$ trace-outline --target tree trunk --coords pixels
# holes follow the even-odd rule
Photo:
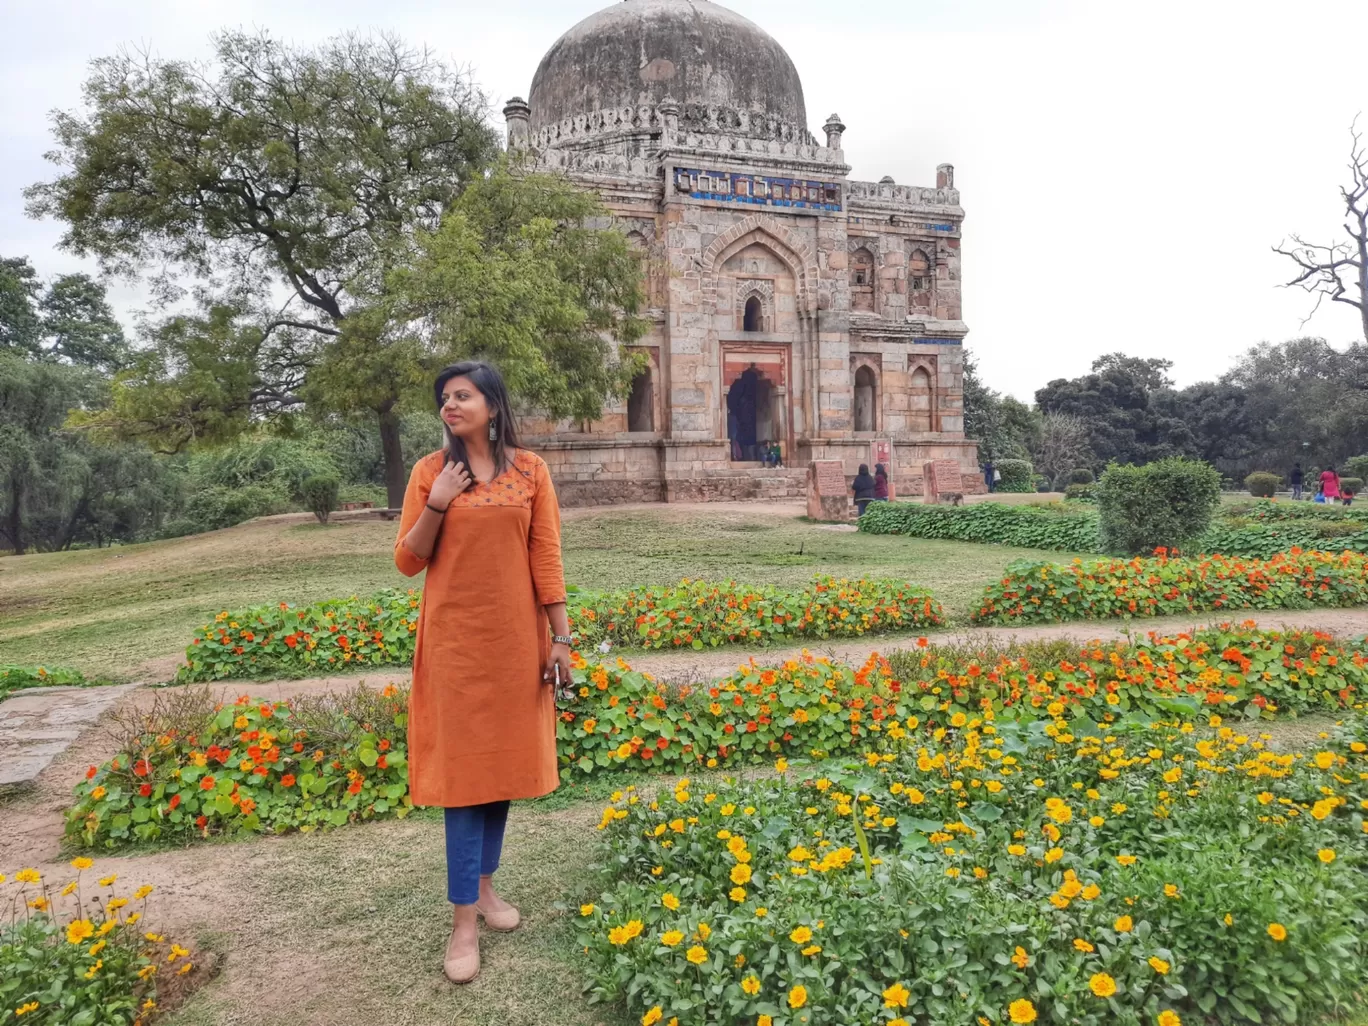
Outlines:
[[[11,479],[11,488],[12,502],[7,518],[7,532],[11,542],[13,554],[17,556],[25,554],[25,548],[22,535],[21,510],[23,491],[23,485],[18,475],[13,475]]]
[[[385,482],[388,506],[394,510],[402,507],[406,488],[405,471],[400,430],[400,420],[393,408],[394,404],[391,400],[377,410],[382,447]]]

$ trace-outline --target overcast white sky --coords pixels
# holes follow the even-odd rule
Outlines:
[[[788,49],[803,79],[810,127],[817,134],[828,113],[839,112],[848,128],[843,145],[857,179],[933,185],[935,164],[953,162],[965,209],[964,306],[971,348],[989,385],[1028,400],[1046,380],[1083,373],[1098,354],[1113,351],[1172,359],[1180,385],[1219,375],[1248,345],[1294,337],[1312,302],[1302,293],[1276,288],[1288,269],[1268,247],[1293,230],[1319,240],[1342,236],[1338,186],[1347,179],[1348,124],[1361,109],[1368,128],[1368,84],[1362,59],[1368,20],[1366,0],[1147,0],[1141,3],[1053,0],[869,0],[857,5],[815,0],[728,0],[728,5],[767,29]],[[43,275],[79,268],[80,261],[55,249],[59,227],[25,218],[20,188],[52,172],[40,156],[49,146],[47,111],[76,106],[86,62],[125,43],[148,44],[167,57],[201,57],[209,34],[226,25],[268,28],[279,37],[306,44],[351,29],[388,29],[471,68],[497,108],[512,94],[525,95],[543,51],[570,25],[603,6],[605,0],[446,0],[297,0],[289,4],[259,0],[1,0],[0,65],[0,256],[28,255]],[[1355,310],[1327,303],[1304,330],[1344,346],[1358,331]],[[144,302],[137,286],[120,282],[113,293],[122,313]]]

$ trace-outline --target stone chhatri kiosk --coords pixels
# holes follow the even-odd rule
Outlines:
[[[824,145],[809,133],[801,81],[784,48],[754,23],[709,0],[623,0],[578,23],[549,49],[533,77],[529,101],[516,97],[505,106],[508,148],[598,194],[642,256],[650,330],[637,346],[648,360],[629,397],[592,423],[528,421],[529,443],[546,458],[565,504],[803,497],[810,462],[837,459],[849,475],[871,458],[876,441],[891,450],[895,488],[902,494],[921,494],[924,463],[949,459],[963,468],[963,492],[983,491],[975,444],[964,437],[960,240],[963,215],[951,165],[939,165],[934,188],[849,180],[839,116],[827,118]],[[783,467],[764,465],[777,445]]]

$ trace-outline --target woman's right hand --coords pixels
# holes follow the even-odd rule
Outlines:
[[[448,461],[433,483],[429,493],[428,504],[434,508],[445,510],[453,500],[471,486],[471,477],[463,464]]]

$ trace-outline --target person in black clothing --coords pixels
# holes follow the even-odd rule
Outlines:
[[[995,492],[995,479],[996,477],[994,465],[990,459],[984,465],[984,475],[986,487],[989,493]]]
[[[1289,475],[1289,482],[1291,487],[1293,500],[1300,500],[1302,497],[1303,473],[1300,462],[1296,462],[1293,468]]]
[[[852,488],[859,516],[863,516],[866,509],[875,496],[876,483],[866,464],[861,464],[852,484]]]

